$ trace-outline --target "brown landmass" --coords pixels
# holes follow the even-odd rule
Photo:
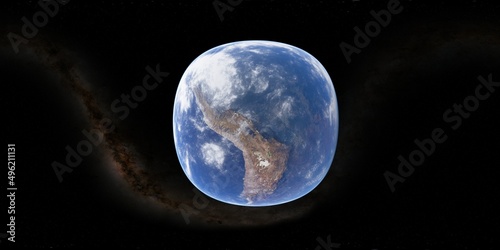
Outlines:
[[[244,189],[241,196],[249,201],[250,203],[257,199],[263,199],[268,195],[273,193],[286,168],[286,164],[288,159],[288,147],[272,138],[268,139],[264,138],[255,128],[251,120],[240,114],[232,110],[227,110],[220,113],[210,106],[198,87],[193,90],[196,100],[204,116],[204,121],[210,129],[232,142],[236,147],[242,151],[245,164]]]

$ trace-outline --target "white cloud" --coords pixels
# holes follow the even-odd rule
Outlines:
[[[187,71],[191,77],[188,84],[193,87],[201,87],[201,89],[205,94],[205,96],[212,102],[210,103],[214,108],[221,107],[228,108],[231,103],[235,100],[240,92],[242,92],[239,87],[240,83],[237,70],[235,66],[236,60],[227,53],[219,52],[214,54],[204,54],[199,57],[189,66]]]
[[[246,49],[249,47],[263,46],[264,48],[258,49],[253,48],[249,50],[255,53],[262,54],[269,53],[272,51],[270,50],[264,47],[277,47],[288,49],[292,48],[293,46],[286,44],[277,42],[262,40],[250,40],[242,42],[237,42],[229,44],[224,50],[227,51]]]
[[[330,102],[330,106],[328,108],[328,116],[327,116],[330,121],[330,126],[333,126],[333,124],[337,123],[337,100],[331,100]]]
[[[214,143],[204,143],[201,148],[203,159],[205,163],[206,164],[214,167],[221,171],[223,171],[223,165],[225,158],[225,153],[222,147]]]
[[[200,122],[196,119],[192,117],[190,118],[189,119],[193,125],[199,132],[203,132],[207,129],[210,128],[205,124],[207,123],[201,122]]]
[[[190,92],[189,87],[186,81],[186,72],[182,77],[180,81],[176,95],[176,98],[175,103],[179,105],[179,109],[181,113],[185,112],[190,108],[193,95],[191,91]]]
[[[281,98],[284,100],[275,108],[279,109],[276,111],[277,117],[286,122],[289,118],[293,116],[293,112],[292,111],[294,100],[292,97],[288,96]]]
[[[307,173],[304,178],[306,179],[310,179],[314,176],[313,175],[317,170],[323,163],[325,159],[325,156],[323,155],[321,155],[319,161],[316,162]],[[319,141],[317,143],[319,146]]]
[[[267,98],[270,100],[277,99],[275,98],[280,98],[284,90],[284,88],[275,88],[272,92],[267,95]]]
[[[191,106],[193,96],[192,87],[201,87],[201,89],[213,107],[227,107],[237,98],[237,94],[244,91],[238,91],[240,83],[235,65],[236,61],[233,57],[221,51],[211,55],[209,50],[194,60],[188,67],[181,78],[176,96],[176,102],[179,106],[180,112],[184,114]]]
[[[267,89],[269,85],[269,82],[267,78],[273,73],[271,72],[265,72],[266,70],[263,65],[258,65],[258,66],[251,70],[251,81],[250,85],[254,87],[254,92],[257,93],[261,93]]]
[[[185,160],[186,174],[189,179],[191,179],[191,174],[189,154],[189,150],[186,150],[186,154],[184,158]]]
[[[306,186],[317,184],[325,177],[329,168],[324,166],[325,155],[321,155],[319,160],[311,169],[305,176],[304,178],[308,180],[306,184]]]

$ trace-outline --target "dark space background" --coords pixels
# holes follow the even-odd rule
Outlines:
[[[145,170],[165,177],[166,196],[175,204],[190,203],[193,196],[192,185],[184,175],[175,152],[172,131],[172,108],[178,83],[185,69],[198,55],[218,45],[239,40],[270,40],[294,45],[310,53],[322,63],[332,78],[338,99],[340,126],[337,150],[330,172],[317,189],[301,199],[284,205],[260,209],[237,208],[209,199],[208,207],[186,224],[178,208],[153,208],[109,170],[110,158],[104,150],[96,150],[59,183],[50,163],[64,160],[66,145],[75,146],[83,137],[80,131],[89,127],[88,112],[81,104],[82,97],[60,84],[56,74],[28,54],[14,54],[6,36],[10,31],[20,35],[23,15],[30,19],[40,8],[37,1],[22,1],[3,3],[0,9],[0,60],[3,118],[2,143],[16,143],[16,244],[1,237],[7,228],[0,230],[0,248],[9,247],[47,248],[108,246],[117,248],[204,249],[322,249],[320,242],[331,240],[331,248],[398,248],[439,249],[445,247],[460,249],[493,249],[497,247],[500,222],[499,205],[500,121],[499,117],[500,91],[492,93],[455,131],[443,118],[443,113],[474,93],[480,75],[500,82],[500,3],[492,1],[401,1],[402,12],[393,16],[387,27],[347,63],[339,45],[342,41],[353,45],[354,27],[364,28],[373,18],[369,11],[387,9],[387,1],[245,1],[224,13],[222,22],[210,1],[102,1],[97,3],[73,0],[61,8],[28,44],[20,46],[20,50],[48,49],[35,41],[43,40],[71,53],[71,64],[77,65],[94,99],[108,112],[112,101],[141,82],[147,65],[160,65],[162,70],[170,73],[125,120],[116,123],[117,128],[132,150],[145,159]],[[442,128],[448,137],[404,182],[395,184],[396,190],[392,193],[384,176],[387,170],[398,174],[399,154],[406,158],[417,147],[413,141],[429,138],[434,128]],[[1,174],[2,199],[0,217],[2,225],[8,223],[6,192],[7,172],[5,167]],[[55,70],[64,73],[64,67]]]

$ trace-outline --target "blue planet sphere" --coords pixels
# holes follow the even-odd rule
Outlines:
[[[310,54],[299,48],[283,43],[268,41],[240,41],[217,46],[200,55],[190,64],[181,78],[175,97],[173,116],[174,141],[178,158],[184,172],[193,185],[209,197],[229,204],[254,207],[278,205],[298,199],[312,191],[323,180],[331,166],[336,149],[339,125],[337,99],[332,81],[322,64]]]

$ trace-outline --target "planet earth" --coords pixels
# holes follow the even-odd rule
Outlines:
[[[324,178],[331,167],[337,144],[339,125],[337,99],[332,80],[320,62],[306,51],[287,44],[269,41],[239,41],[218,46],[203,53],[190,64],[181,78],[176,94],[173,113],[174,141],[178,158],[185,174],[195,187],[208,196],[219,201],[235,205],[256,207],[283,204],[300,198],[312,191]]]

